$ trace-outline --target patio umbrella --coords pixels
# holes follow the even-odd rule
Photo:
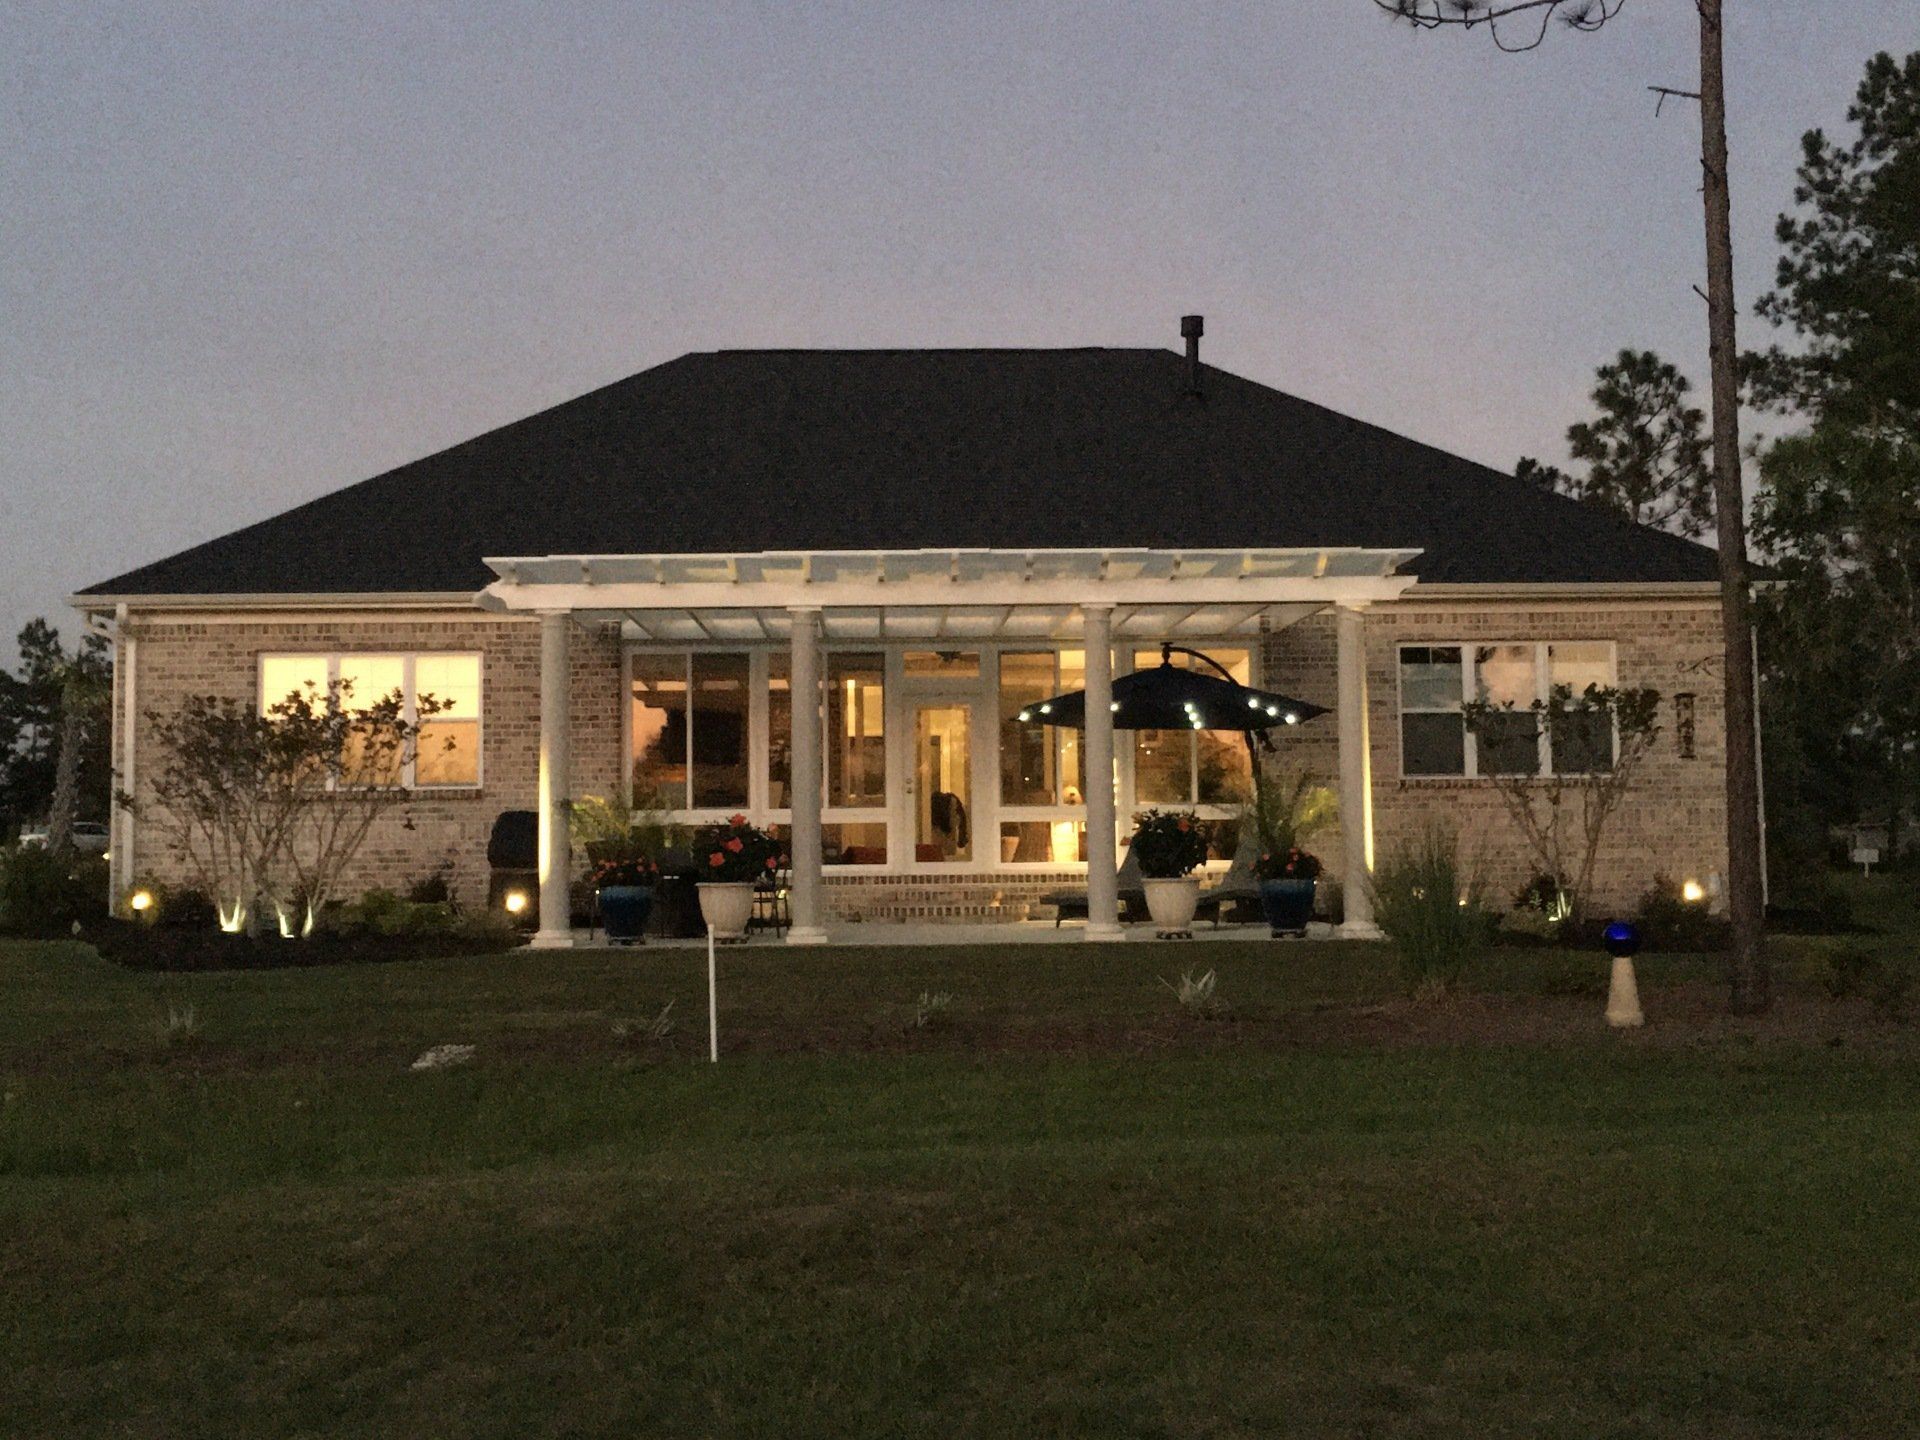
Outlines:
[[[1207,656],[1184,647],[1163,646],[1163,661],[1158,667],[1125,675],[1113,681],[1112,723],[1116,729],[1137,730],[1199,729],[1256,732],[1303,722],[1327,713],[1327,709],[1280,693],[1241,685]],[[1085,729],[1085,691],[1075,691],[1056,696],[1018,712],[1022,722]],[[1173,665],[1171,655],[1177,650],[1222,670],[1219,676]]]

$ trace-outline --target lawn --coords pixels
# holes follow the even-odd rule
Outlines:
[[[1784,941],[1779,1013],[1756,1023],[1719,1018],[1712,962],[1653,956],[1641,967],[1649,1029],[1619,1037],[1601,1027],[1603,963],[1546,951],[1496,951],[1449,1005],[1402,1001],[1389,954],[1372,946],[1234,945],[737,952],[724,958],[725,1062],[706,1065],[703,960],[693,952],[523,954],[354,968],[169,977],[117,971],[78,946],[0,943],[0,1432],[9,1436],[1046,1435],[1857,1435],[1915,1433],[1920,1412],[1920,1030],[1820,988],[1822,940]],[[1227,1020],[1190,1020],[1160,981],[1189,963],[1217,967]],[[1909,880],[1865,890],[1897,953],[1920,931]],[[412,1057],[442,1041],[478,1047],[467,1067],[413,1074]],[[955,997],[931,1027],[914,1024],[923,991]],[[162,1037],[160,1019],[191,1008],[198,1034]],[[674,1034],[646,1034],[669,998]]]

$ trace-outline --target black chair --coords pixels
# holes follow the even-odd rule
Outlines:
[[[1123,918],[1130,921],[1145,914],[1145,894],[1143,879],[1137,860],[1130,845],[1117,873],[1117,898],[1121,902]],[[1056,929],[1067,918],[1089,918],[1090,905],[1089,892],[1085,886],[1056,889],[1043,894],[1038,903],[1056,906]]]
[[[753,909],[748,922],[748,930],[771,930],[777,935],[783,935],[791,923],[790,908],[791,870],[784,868],[755,883]]]

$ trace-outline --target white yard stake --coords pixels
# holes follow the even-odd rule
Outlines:
[[[714,929],[709,924],[707,931],[708,984],[710,1020],[710,1060],[716,1064],[719,1057],[719,1038],[718,1031],[717,998],[716,944]]]

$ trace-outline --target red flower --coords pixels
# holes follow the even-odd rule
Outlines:
[[[747,822],[746,818],[744,814],[735,814],[728,818],[728,824],[735,827],[744,826]]]
[[[743,842],[739,837],[734,837],[726,840],[724,848],[730,852],[736,854],[743,852],[744,846]]]
[[[766,861],[766,868],[770,870],[776,870],[778,867],[776,857],[769,856]]]
[[[1191,827],[1187,820],[1181,819],[1177,825],[1177,829],[1182,833],[1186,833],[1190,831]]]
[[[710,867],[717,868],[723,866],[725,862],[725,856],[720,852],[716,851],[711,854],[709,858]]]

